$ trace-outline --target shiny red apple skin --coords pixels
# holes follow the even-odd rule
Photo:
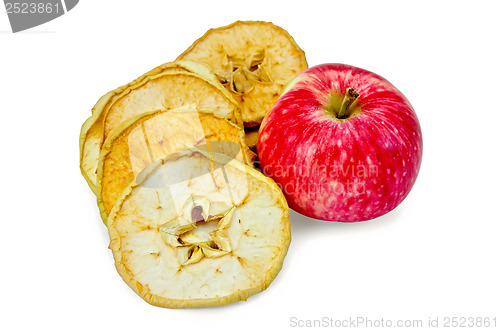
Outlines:
[[[264,119],[260,129],[257,150],[261,170],[276,181],[282,189],[290,207],[303,215],[320,220],[343,222],[366,221],[388,213],[403,201],[415,183],[421,165],[423,144],[420,124],[413,108],[403,94],[384,78],[367,70],[344,64],[322,64],[308,69],[294,79]],[[325,109],[331,93],[339,98],[344,96],[348,88],[354,88],[360,95],[351,106],[359,112],[350,118],[339,120]]]

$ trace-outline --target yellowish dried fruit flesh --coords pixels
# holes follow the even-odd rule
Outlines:
[[[255,154],[249,150],[245,143],[244,132],[240,127],[223,118],[219,118],[207,111],[195,110],[181,110],[177,109],[168,111],[163,110],[145,113],[127,121],[117,128],[104,144],[100,156],[97,177],[98,195],[98,203],[102,218],[105,223],[109,214],[117,199],[125,188],[145,169],[153,162],[174,153],[196,146],[200,148],[208,148],[212,151],[225,154],[249,165],[252,164]]]
[[[176,61],[176,62],[164,64],[154,69],[128,84],[106,94],[99,100],[93,109],[92,115],[82,126],[80,137],[80,165],[82,173],[94,193],[98,193],[96,177],[99,155],[102,145],[111,132],[123,122],[140,114],[159,109],[196,108],[210,110],[217,116],[225,118],[242,126],[241,111],[237,103],[205,65],[188,61]]]
[[[176,59],[198,61],[209,66],[215,74],[237,101],[241,104],[243,121],[246,126],[254,126],[260,123],[276,101],[287,84],[298,74],[308,67],[304,53],[287,31],[269,22],[255,21],[239,21],[227,26],[209,30]]]
[[[108,222],[110,245],[117,270],[123,279],[139,296],[152,305],[170,308],[181,308],[223,305],[246,299],[250,296],[266,289],[280,270],[290,242],[290,226],[287,203],[279,187],[270,179],[251,167],[225,156],[195,150],[177,153],[154,163],[125,190],[112,210]]]
[[[245,141],[247,145],[251,150],[255,150],[257,146],[258,136],[259,132],[258,129],[254,129],[256,130],[249,131],[245,133]]]

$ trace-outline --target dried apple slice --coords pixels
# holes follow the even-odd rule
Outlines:
[[[158,109],[197,108],[210,110],[217,116],[225,118],[242,126],[241,113],[237,103],[219,82],[206,66],[201,64],[188,61],[179,61],[161,65],[128,84],[108,93],[99,100],[93,109],[92,115],[82,126],[80,137],[80,165],[82,173],[94,193],[97,194],[96,179],[96,173],[100,150],[107,136],[124,121],[142,113]]]
[[[236,125],[223,118],[219,118],[207,111],[187,110],[156,111],[144,113],[123,123],[106,141],[102,149],[98,166],[97,181],[98,192],[97,198],[102,218],[105,223],[108,215],[121,193],[135,177],[156,160],[193,146],[204,146],[214,152],[221,153],[251,165],[256,155],[245,145],[244,131]]]
[[[255,169],[226,156],[199,152],[195,150],[187,150],[155,162],[125,190],[112,210],[108,222],[110,245],[118,272],[126,283],[147,302],[153,305],[170,308],[181,308],[223,305],[242,300],[267,288],[280,270],[290,242],[290,224],[287,204],[281,191],[275,183]]]
[[[227,26],[209,30],[176,59],[197,61],[208,65],[237,101],[241,104],[243,120],[246,126],[254,126],[259,124],[275,102],[289,81],[308,67],[304,53],[287,31],[269,22],[253,21],[239,21]]]
[[[255,127],[251,128],[245,128],[245,141],[247,145],[251,150],[255,151],[256,149],[258,139],[259,131],[259,127]]]

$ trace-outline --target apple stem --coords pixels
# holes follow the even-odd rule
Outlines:
[[[345,95],[340,108],[337,114],[337,118],[340,119],[344,119],[349,117],[350,113],[348,112],[349,108],[355,100],[359,97],[359,93],[354,89],[352,88],[348,88]]]

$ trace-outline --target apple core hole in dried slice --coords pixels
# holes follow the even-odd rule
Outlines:
[[[216,230],[218,225],[218,220],[211,220],[206,222],[202,221],[196,223],[196,228],[180,236],[180,238],[183,242],[188,243],[211,241],[210,232]],[[191,241],[196,237],[197,238],[195,242]]]

